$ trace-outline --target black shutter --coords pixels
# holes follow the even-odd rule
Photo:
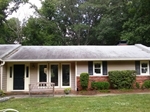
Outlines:
[[[140,75],[140,61],[135,61],[135,68],[137,75]]]
[[[150,60],[149,62],[149,75],[150,73]]]
[[[93,75],[93,63],[94,62],[90,61],[88,63],[88,71],[89,75]]]
[[[107,75],[107,61],[103,61],[102,63],[103,75]]]

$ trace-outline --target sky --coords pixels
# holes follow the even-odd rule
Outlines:
[[[26,5],[21,4],[20,7],[17,12],[15,12],[11,15],[8,17],[8,19],[14,17],[20,18],[19,19],[21,22],[25,17],[26,19],[30,17],[30,15],[34,15],[33,12],[34,14],[34,9],[31,9],[29,4],[24,4]],[[39,9],[41,6],[41,2],[38,0],[29,0],[30,3],[35,4]]]

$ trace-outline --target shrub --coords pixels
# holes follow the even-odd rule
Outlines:
[[[108,75],[109,74],[110,85],[111,84],[113,88],[120,89],[131,89],[133,86],[133,84],[136,78],[136,72],[133,70],[125,70],[121,71],[109,71]]]
[[[145,80],[142,86],[142,88],[150,88],[150,80],[146,80],[146,82]]]
[[[0,96],[4,96],[5,95],[3,91],[1,89],[0,91]]]
[[[136,85],[135,85],[138,90],[140,88],[140,84],[137,82],[136,81]]]
[[[81,73],[80,76],[80,83],[83,90],[86,90],[88,86],[89,78],[89,74],[87,73]]]
[[[93,82],[92,81],[91,86],[93,89],[104,90],[109,89],[110,85],[109,82]]]

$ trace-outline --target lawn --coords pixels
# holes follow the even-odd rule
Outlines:
[[[107,96],[103,96],[77,97],[64,97],[54,98],[50,97],[32,98],[14,99],[8,100],[10,101],[2,102],[0,104],[0,110],[6,108],[13,108],[18,110],[21,112],[149,112],[150,110],[150,94],[142,94],[138,95],[125,95]]]

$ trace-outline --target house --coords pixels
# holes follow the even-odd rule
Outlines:
[[[33,46],[11,45],[0,45],[0,89],[6,92],[16,92],[14,91],[29,92],[29,83],[44,82],[54,82],[56,90],[62,90],[69,87],[75,91],[80,88],[79,77],[81,73],[86,72],[90,74],[90,81],[108,81],[108,71],[117,70],[137,70],[137,79],[136,77],[137,82],[141,83],[145,80],[150,79],[150,49],[144,45],[138,44],[134,45],[112,46]]]

